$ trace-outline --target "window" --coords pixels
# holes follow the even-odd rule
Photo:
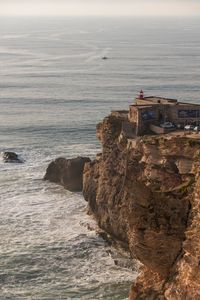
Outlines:
[[[141,113],[142,117],[142,120],[145,121],[152,120],[156,118],[156,113],[153,111],[145,111],[147,112],[143,112]]]
[[[183,110],[178,110],[178,118],[199,118],[199,110],[195,109],[197,110],[193,109],[192,110],[190,109],[181,109]]]

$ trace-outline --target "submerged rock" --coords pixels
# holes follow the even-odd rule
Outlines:
[[[11,162],[18,163],[22,163],[23,161],[19,158],[17,154],[13,152],[4,152],[3,154],[3,158],[4,162],[8,163]]]
[[[83,185],[83,172],[84,166],[86,162],[90,162],[90,159],[87,157],[79,157],[71,159],[67,159],[60,157],[62,158],[58,158],[50,163],[46,171],[46,173],[44,177],[44,180],[49,180],[50,182],[54,182],[63,185],[67,190],[72,191],[82,191]]]

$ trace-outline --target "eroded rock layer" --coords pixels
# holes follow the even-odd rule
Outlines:
[[[130,299],[200,299],[200,280],[199,267],[200,245],[199,239],[200,215],[199,202],[200,190],[199,186],[200,180],[199,172],[200,140],[192,135],[179,135],[174,134],[155,136],[146,136],[128,139],[122,133],[123,119],[110,115],[97,126],[97,136],[102,144],[102,153],[98,154],[96,160],[85,164],[83,193],[85,198],[88,202],[89,212],[94,215],[98,222],[99,226],[105,230],[117,239],[127,243],[133,257],[137,257],[143,265],[142,271],[136,282],[132,286],[130,292]]]

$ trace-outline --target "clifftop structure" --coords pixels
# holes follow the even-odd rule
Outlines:
[[[97,125],[97,136],[102,145],[102,152],[97,155],[95,160],[85,165],[83,180],[83,195],[88,203],[89,213],[95,217],[99,226],[114,238],[123,243],[129,250],[132,258],[138,259],[141,264],[139,275],[132,285],[129,296],[129,300],[183,300],[200,300],[200,241],[199,237],[200,221],[200,134],[180,132],[163,135],[152,135],[152,132],[163,133],[178,129],[186,124],[197,125],[200,121],[200,105],[189,103],[182,103],[174,99],[159,97],[145,97],[142,90],[134,104],[129,106],[129,111],[114,111]]]
[[[193,125],[200,125],[200,104],[187,103],[179,102],[175,99],[166,98],[153,96],[148,97],[144,97],[144,93],[141,89],[139,96],[135,98],[135,103],[129,107],[129,111],[127,116],[128,122],[132,125],[133,129],[133,135],[138,136],[153,132],[153,133],[160,134],[167,133],[174,130],[178,128],[184,128],[184,126],[188,124]],[[167,126],[167,122],[171,124],[174,126]]]

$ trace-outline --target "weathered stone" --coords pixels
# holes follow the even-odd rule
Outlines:
[[[86,157],[79,157],[71,159],[59,158],[58,158],[54,161],[51,162],[48,167],[45,174],[44,179],[53,182],[63,185],[65,188],[71,191],[82,191],[83,183],[83,171],[85,163],[90,162],[90,159]]]
[[[180,174],[188,174],[192,173],[193,161],[190,159],[181,158],[176,161],[176,165],[178,169]]]
[[[9,162],[13,163],[11,162],[18,163],[22,163],[23,161],[19,158],[17,154],[13,152],[7,152],[9,151],[3,153],[3,158],[4,162],[9,163]]]

